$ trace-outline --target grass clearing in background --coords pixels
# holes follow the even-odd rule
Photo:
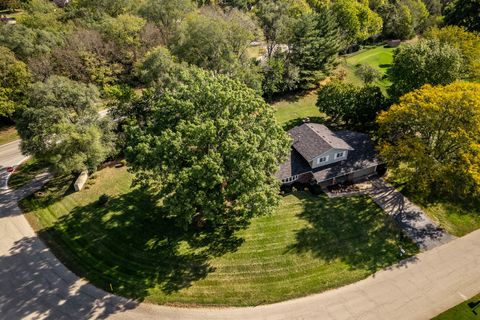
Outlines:
[[[15,128],[15,126],[11,125],[8,126],[0,125],[0,145],[6,144],[14,141],[19,139],[19,136]]]
[[[345,81],[358,85],[362,85],[363,83],[361,79],[356,74],[355,76],[356,65],[369,65],[379,70],[384,76],[393,61],[393,53],[396,48],[387,48],[383,46],[378,46],[361,50],[352,54],[341,57],[342,62],[339,67],[340,70],[345,70],[346,74]],[[387,87],[392,83],[387,79],[382,79],[373,84],[377,85],[385,92]]]
[[[163,220],[148,197],[138,189],[130,188],[132,177],[124,168],[106,168],[96,173],[96,178],[89,181],[86,190],[76,193],[69,192],[74,177],[58,178],[50,183],[40,192],[22,201],[21,205],[27,213],[27,218],[41,236],[68,267],[103,289],[125,296],[158,304],[182,304],[243,306],[270,303],[319,292],[352,283],[417,252],[416,246],[405,238],[390,218],[369,197],[355,197],[332,199],[303,192],[298,192],[285,196],[274,214],[253,219],[249,227],[237,233],[231,242],[211,243],[209,249],[199,246],[199,238],[177,229],[172,222]],[[105,192],[111,197],[105,206],[96,201]],[[231,250],[227,253],[213,254],[222,245]],[[400,247],[404,248],[408,254],[400,257]]]
[[[317,95],[315,90],[303,96],[293,96],[273,104],[276,110],[276,117],[280,124],[285,126],[287,129],[301,123],[301,120],[308,117],[316,122],[323,122],[324,115],[320,112],[316,106]],[[341,63],[337,70],[344,70],[346,74],[345,81],[359,86],[363,85],[362,80],[355,75],[356,64],[368,64],[380,70],[384,74],[392,62],[394,48],[385,48],[381,46],[371,48],[362,50],[350,55],[341,57]],[[387,88],[390,84],[389,80],[383,79],[376,82],[385,94]]]

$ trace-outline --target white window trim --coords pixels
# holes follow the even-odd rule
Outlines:
[[[335,155],[335,159],[337,159],[345,156],[345,151],[341,151],[343,152],[337,152]],[[340,157],[339,155],[340,153]]]
[[[319,164],[323,163],[328,162],[329,158],[328,154],[327,156],[325,156],[317,158],[317,164]],[[321,159],[326,159],[323,161],[321,161]]]

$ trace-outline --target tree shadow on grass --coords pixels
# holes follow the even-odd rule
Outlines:
[[[61,218],[51,227],[41,231],[40,235],[47,241],[55,252],[74,272],[85,277],[96,285],[113,293],[139,300],[143,300],[149,293],[149,289],[158,288],[167,295],[190,286],[193,282],[202,279],[215,270],[209,263],[210,257],[236,250],[242,241],[231,234],[219,231],[187,231],[176,227],[173,221],[163,217],[161,211],[144,192],[135,189],[128,193],[113,198],[106,204],[92,203],[83,207],[77,207],[69,214]]]
[[[91,319],[105,319],[112,315],[137,307],[137,302],[114,296],[81,281],[71,273],[48,251],[37,237],[23,237],[14,243],[9,250],[9,254],[0,257],[0,319],[43,319],[47,320],[70,319],[84,320]]]
[[[308,226],[298,231],[296,235],[296,243],[289,248],[298,252],[310,252],[315,256],[328,262],[338,259],[344,262],[353,269],[364,269],[373,273],[381,269],[388,267],[402,259],[412,256],[418,252],[417,245],[405,238],[392,219],[385,215],[367,196],[330,199],[325,198],[319,199],[304,193],[298,193],[304,204],[304,209],[299,217],[309,222]],[[400,252],[403,248],[405,253]]]
[[[286,132],[287,131],[291,129],[304,123],[305,119],[306,118],[296,118],[288,121],[283,124],[283,128]],[[309,121],[313,123],[317,123],[324,124],[329,127],[335,127],[335,124],[331,122],[330,123],[326,117],[309,117]]]

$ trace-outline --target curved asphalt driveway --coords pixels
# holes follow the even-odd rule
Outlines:
[[[236,319],[240,320],[259,319],[291,320],[300,319],[428,319],[478,293],[480,286],[480,230],[420,254],[415,258],[392,267],[362,281],[331,291],[281,303],[257,307],[216,309],[212,308],[189,309],[159,306],[140,303],[109,294],[89,284],[72,273],[59,261],[35,234],[17,205],[18,199],[39,188],[49,177],[45,173],[23,188],[14,192],[8,190],[0,191],[0,319],[102,319],[106,318],[121,319],[185,319],[189,320],[222,319]],[[24,157],[20,154],[11,153],[11,147],[0,148],[0,167],[12,166],[11,161],[21,161]]]

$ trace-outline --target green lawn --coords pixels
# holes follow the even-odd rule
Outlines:
[[[322,113],[318,109],[315,104],[316,104],[317,97],[316,93],[312,92],[300,97],[297,96],[287,99],[281,101],[273,104],[273,105],[276,110],[276,117],[280,124],[288,126],[294,126],[291,124],[296,124],[301,122],[305,118],[315,119],[316,118],[322,117]]]
[[[143,193],[130,187],[132,176],[123,168],[108,168],[99,171],[84,191],[75,194],[70,191],[71,177],[56,178],[41,191],[21,202],[31,224],[68,266],[100,287],[118,294],[155,303],[244,306],[275,302],[326,290],[357,281],[399,260],[400,245],[411,255],[417,252],[416,246],[404,239],[391,220],[368,197],[355,197],[330,200],[323,196],[314,196],[303,191],[285,197],[275,214],[253,219],[250,227],[229,238],[208,237],[206,232],[187,233],[175,228],[172,222],[161,219],[157,209]],[[104,191],[112,197],[106,205],[99,205],[96,201]]]
[[[317,97],[316,92],[311,92],[303,96],[294,96],[273,104],[276,109],[276,116],[278,121],[288,129],[300,123],[303,118],[309,118],[318,122],[323,122],[323,116],[315,105]],[[393,59],[393,48],[376,47],[365,49],[351,55],[342,57],[342,61],[339,67],[340,70],[344,70],[346,73],[345,81],[358,85],[363,85],[362,81],[354,73],[357,64],[369,64],[379,69],[384,74],[391,63]],[[375,83],[385,92],[390,83],[388,80],[384,79]]]
[[[438,224],[448,232],[456,236],[463,236],[480,228],[480,201],[475,201],[475,203],[455,203],[440,199],[435,201],[417,200],[412,197],[413,201],[419,204],[430,217]]]
[[[16,140],[19,139],[18,133],[17,132],[15,128],[15,126],[4,126],[0,125],[0,145],[2,145]]]
[[[34,158],[30,158],[24,162],[18,167],[15,170],[15,171],[9,179],[8,184],[10,189],[17,189],[21,187],[33,179],[39,174],[47,171],[47,166],[43,163],[38,161]]]
[[[464,302],[448,310],[434,318],[433,320],[469,320],[480,319],[480,294],[471,299]]]
[[[358,85],[362,85],[362,80],[355,75],[356,64],[366,64],[376,68],[385,74],[393,59],[393,54],[394,48],[386,48],[382,46],[378,46],[373,48],[367,48],[347,56],[342,57],[342,62],[340,65],[340,69],[346,70],[346,81]],[[390,84],[390,80],[383,79],[376,82],[375,84],[381,87],[384,92]]]
[[[445,229],[450,234],[460,237],[465,235],[480,228],[480,199],[475,199],[463,200],[459,199],[455,201],[439,197],[427,199],[414,190],[410,190],[406,181],[396,178],[393,172],[389,170],[385,178],[391,183],[407,197],[413,202],[422,208],[425,213],[438,225]]]

